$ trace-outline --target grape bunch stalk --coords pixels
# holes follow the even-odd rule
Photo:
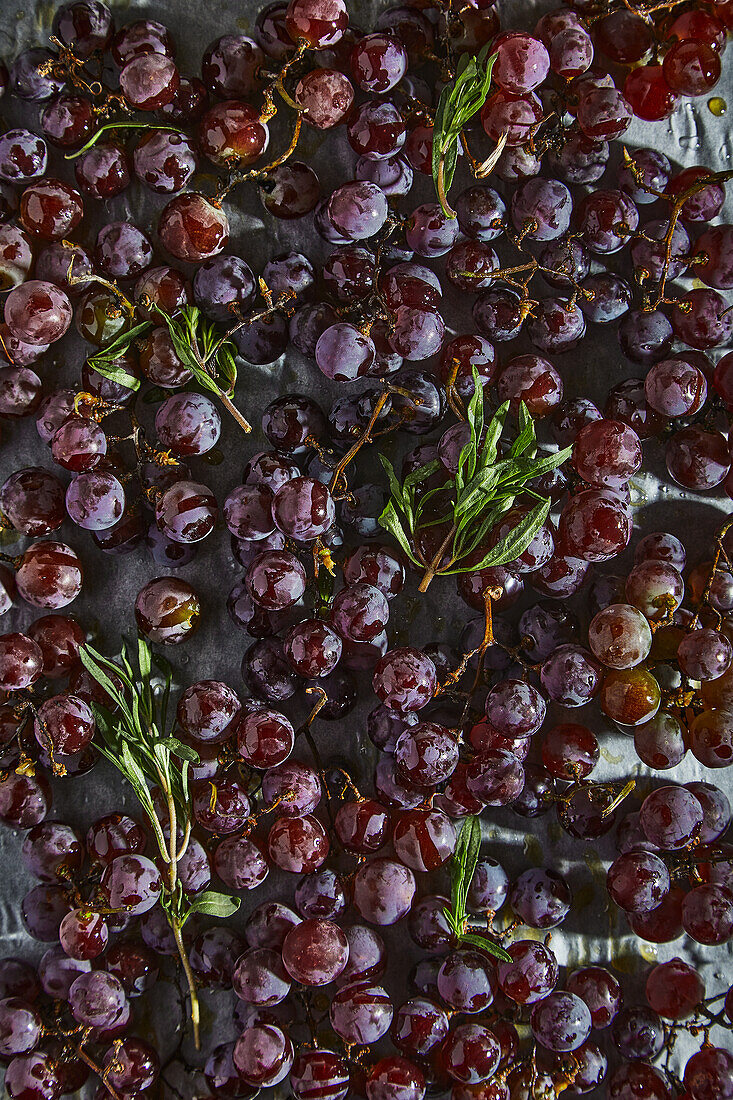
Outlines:
[[[725,965],[733,938],[733,852],[727,770],[733,763],[733,303],[733,232],[725,206],[732,170],[669,149],[667,121],[685,110],[700,128],[720,117],[731,0],[578,0],[531,15],[487,0],[380,3],[370,19],[343,0],[275,0],[204,47],[196,72],[181,65],[188,29],[88,0],[51,4],[48,32],[0,63],[0,448],[0,812],[4,850],[33,881],[17,903],[18,935],[0,960],[0,1053],[9,1100],[56,1100],[79,1092],[113,1100],[253,1099],[261,1089],[303,1100],[553,1100],[581,1096],[626,1100],[733,1100],[733,987]]]

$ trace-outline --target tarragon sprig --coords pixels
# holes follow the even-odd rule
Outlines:
[[[192,1023],[195,1043],[198,1049],[200,1016],[197,990],[182,937],[182,930],[187,920],[195,913],[224,918],[231,916],[239,908],[240,899],[213,891],[203,891],[189,901],[184,893],[178,873],[178,863],[186,852],[193,822],[192,802],[189,781],[189,764],[198,762],[198,753],[170,733],[167,714],[173,670],[166,659],[154,653],[144,639],[138,639],[135,669],[125,642],[119,663],[114,663],[87,644],[79,650],[82,664],[111,700],[111,707],[92,702],[98,731],[97,748],[121,773],[131,785],[150,824],[167,874],[161,901],[174,937],[190,992]],[[166,802],[167,822],[160,821],[151,792],[151,787],[158,787]],[[153,668],[163,677],[164,687],[159,693],[152,689]]]
[[[446,216],[454,219],[457,215],[448,202],[447,195],[453,180],[456,168],[462,131],[467,124],[483,106],[490,90],[492,69],[498,54],[489,54],[490,45],[486,44],[476,57],[464,52],[460,57],[454,80],[442,89],[434,119],[432,154],[432,173],[437,193]],[[487,175],[500,155],[506,139],[502,139],[493,154],[480,167],[480,176]]]
[[[135,392],[140,388],[141,382],[139,378],[127,373],[121,365],[120,361],[131,346],[133,342],[147,333],[153,326],[152,321],[143,321],[121,333],[107,345],[87,358],[88,366],[104,377]]]
[[[251,432],[251,426],[233,403],[232,398],[237,378],[237,370],[235,358],[236,348],[228,333],[222,335],[215,324],[207,320],[196,306],[184,306],[172,316],[151,302],[146,305],[159,323],[167,328],[175,351],[182,363],[189,369],[200,386],[214,394],[246,433]],[[88,358],[88,365],[103,376],[133,391],[139,390],[141,383],[139,379],[127,373],[119,362],[134,341],[147,333],[155,325],[153,320],[145,320],[121,333],[107,345]]]
[[[469,889],[477,864],[482,840],[480,819],[476,816],[470,816],[465,819],[458,836],[450,864],[451,884],[451,909],[443,908],[443,914],[452,932],[460,944],[473,946],[503,961],[511,961],[511,956],[500,946],[486,936],[470,931],[467,903]]]
[[[422,483],[445,467],[436,459],[412,472],[400,483],[390,462],[383,454],[379,456],[389,480],[391,498],[379,517],[380,524],[394,536],[409,559],[426,570],[418,589],[424,593],[434,576],[477,571],[512,561],[523,553],[547,518],[551,501],[530,489],[529,482],[559,466],[571,456],[572,447],[537,457],[534,422],[523,402],[519,409],[519,431],[506,456],[499,459],[498,450],[509,408],[508,401],[502,404],[486,426],[484,422],[483,388],[474,368],[474,394],[467,409],[470,438],[462,449],[454,478],[426,491],[421,490]],[[518,524],[492,548],[480,557],[481,548],[492,530],[522,494],[538,501]],[[442,524],[450,527],[433,560],[426,561],[416,543],[420,531]],[[449,503],[446,512],[437,518],[426,518],[426,505],[446,497]]]
[[[251,432],[251,426],[231,401],[237,377],[235,357],[236,348],[229,336],[220,334],[215,324],[205,319],[198,307],[185,305],[172,316],[153,304],[151,308],[168,330],[177,355],[194,376],[200,386],[214,393],[245,432]]]

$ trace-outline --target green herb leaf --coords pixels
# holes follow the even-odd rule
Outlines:
[[[462,927],[465,920],[468,892],[478,860],[482,838],[480,818],[476,816],[469,816],[464,821],[458,836],[450,864],[451,884],[451,907],[455,921]]]
[[[169,736],[161,740],[160,744],[171,751],[174,755],[181,759],[193,764],[200,764],[200,756],[193,747],[185,744],[175,737]]]
[[[146,320],[120,334],[106,346],[87,358],[88,365],[98,373],[107,378],[129,389],[136,391],[140,388],[141,383],[139,379],[127,373],[122,366],[116,365],[128,350],[134,341],[143,335],[153,327],[152,322]]]
[[[444,211],[448,217],[455,217],[455,212],[447,205],[447,194],[453,181],[459,150],[460,135],[464,127],[482,107],[489,93],[493,66],[497,55],[489,55],[488,43],[475,58],[467,53],[461,55],[453,82],[442,88],[434,118],[432,157],[432,173],[437,193]]]
[[[387,475],[392,500],[401,508],[403,499],[403,489],[398,480],[393,465],[381,452],[378,456],[381,464]]]
[[[186,912],[181,923],[184,924],[190,916],[196,913],[209,916],[225,919],[233,915],[240,908],[241,899],[232,896],[214,891],[205,891],[194,898]]]
[[[442,463],[437,459],[429,462],[418,468],[407,475],[403,484],[403,489],[413,489],[416,485],[420,484],[439,471],[444,468]],[[384,456],[380,455],[380,459],[382,459],[384,464]]]
[[[533,417],[532,419],[523,400],[519,407],[519,432],[510,449],[510,457],[515,458],[519,457],[525,454],[535,441],[536,438]]]
[[[514,560],[526,550],[536,533],[546,520],[550,509],[550,501],[546,500],[537,505],[475,566],[477,571],[485,569],[491,566],[501,565]]]
[[[498,444],[504,428],[509,409],[509,402],[505,401],[497,410],[487,427],[480,458],[481,467],[495,462],[497,456]]]
[[[415,556],[411,548],[409,540],[401,524],[398,515],[393,505],[390,501],[384,509],[379,517],[379,523],[384,529],[393,535],[409,559],[418,565],[422,564]]]
[[[494,957],[506,962],[512,962],[512,957],[505,949],[494,942],[487,937],[472,933],[466,933],[461,936],[461,944],[467,944],[476,948]]]

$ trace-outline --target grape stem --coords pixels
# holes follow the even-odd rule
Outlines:
[[[341,460],[336,468],[332,477],[330,488],[331,494],[336,491],[345,470],[359,451],[363,445],[372,441],[371,434],[379,416],[389,396],[389,390],[385,390],[376,401],[371,417],[364,431],[349,449]]]
[[[77,1043],[73,1037],[73,1032],[67,1032],[62,1030],[58,1033],[64,1042],[92,1071],[102,1082],[113,1100],[122,1100],[120,1093],[108,1082],[107,1077],[110,1067],[104,1069],[96,1063],[84,1049],[83,1044],[87,1037],[85,1028],[85,1033],[82,1038],[82,1043]]]

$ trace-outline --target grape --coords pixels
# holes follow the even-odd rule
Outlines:
[[[254,558],[246,573],[245,582],[252,598],[259,606],[272,611],[282,610],[297,602],[303,595],[306,585],[305,571],[299,560],[288,551],[266,550]],[[274,511],[276,501],[280,491],[277,492],[272,505]],[[290,483],[286,483],[283,488],[287,489]],[[300,481],[306,480],[299,478],[293,480]]]
[[[569,227],[572,210],[572,198],[566,186],[558,181],[550,181],[537,178],[526,181],[517,188],[512,196],[511,213],[515,228],[521,232],[527,230],[526,235],[531,239],[543,241],[553,240],[564,235]]]
[[[52,343],[61,338],[69,328],[72,317],[72,307],[66,294],[52,283],[33,279],[24,282],[12,289],[6,298],[4,310],[4,319],[12,335],[27,344],[40,346]]]
[[[366,1081],[365,1089],[367,1100],[423,1100],[426,1089],[425,1078],[422,1072],[416,1065],[398,1056],[388,1056],[377,1062],[370,1071]]]
[[[120,982],[111,974],[101,971],[94,971],[80,975],[73,982],[69,991],[69,1002],[73,1016],[81,1024],[91,1027],[108,1028],[114,1026],[122,1015],[127,1002]]]
[[[551,992],[557,983],[559,972],[556,958],[548,947],[530,940],[516,940],[507,947],[512,962],[500,962],[497,971],[500,988],[507,996],[520,1005],[537,1003]]]
[[[660,858],[652,853],[640,851],[632,851],[618,857],[610,867],[607,877],[607,886],[609,894],[616,903],[627,912],[640,913],[650,912],[659,906],[669,891],[670,885],[670,877],[666,866]]]
[[[641,1094],[653,1100],[668,1100],[670,1093],[661,1074],[654,1067],[644,1062],[638,1061],[618,1067],[608,1080],[609,1096],[622,1100]]]
[[[522,873],[513,884],[509,896],[509,902],[517,917],[527,926],[545,929],[555,927],[563,921],[570,910],[572,895],[567,883],[562,876],[551,870],[531,869]]]
[[[553,992],[538,1003],[532,1011],[531,1024],[533,1035],[542,1045],[551,1050],[562,1052],[577,1049],[587,1038],[591,1029],[591,1014],[586,1004],[575,994],[568,992]]]
[[[280,1027],[269,1024],[256,1024],[243,1032],[234,1045],[232,1056],[236,1068],[239,1074],[246,1083],[257,1088],[276,1085],[286,1077],[294,1058],[293,1048],[289,1038]]]
[[[585,706],[603,687],[601,666],[589,652],[576,645],[560,645],[542,664],[540,675],[542,686],[553,701],[569,707]]]
[[[5,1056],[13,1056],[27,1053],[35,1049],[40,1039],[42,1027],[41,1018],[33,1007],[17,996],[0,999],[0,1052]]]
[[[474,950],[462,950],[453,952],[446,956],[438,972],[437,982],[439,994],[447,1004],[455,1010],[471,1014],[481,1012],[488,1008],[493,1001],[496,983],[493,972],[489,967],[486,956]]]
[[[686,785],[700,802],[704,816],[700,834],[701,843],[706,844],[711,843],[721,837],[730,823],[731,815],[731,810],[729,802],[723,791],[711,784],[701,781],[696,781]]]
[[[378,986],[363,982],[343,986],[331,1000],[329,1015],[332,1026],[341,1039],[347,1044],[357,1044],[368,1045],[377,1041],[389,1030],[393,1014],[393,1006],[385,990]]]
[[[703,944],[716,945],[727,942],[733,932],[733,895],[727,890],[714,884],[709,884],[696,887],[687,894],[682,904],[682,921],[685,931],[696,941]]]
[[[282,963],[279,953],[270,948],[251,948],[239,957],[233,973],[232,982],[234,990],[238,997],[247,1003],[266,1007],[278,1004],[284,1000],[290,989],[291,983]]]
[[[715,1095],[722,1097],[730,1093],[733,1080],[733,1059],[730,1052],[721,1047],[707,1046],[691,1056],[686,1064],[684,1074],[684,1084],[693,1100],[712,1100]]]
[[[630,427],[613,420],[599,419],[581,428],[575,439],[572,459],[574,467],[583,480],[595,488],[602,489],[621,489],[641,466],[642,454],[639,438]]]
[[[602,1029],[608,1027],[614,1020],[621,1008],[623,999],[620,985],[617,980],[605,967],[591,966],[575,971],[567,980],[568,991],[580,997],[588,1005],[594,1029]]]
[[[315,68],[300,79],[295,90],[295,100],[302,109],[304,118],[317,129],[329,129],[343,120],[348,114],[354,100],[354,90],[347,76],[337,70],[326,68]]]
[[[645,799],[640,810],[640,822],[647,839],[664,849],[673,850],[685,847],[699,834],[703,819],[702,807],[693,794],[685,788],[670,785],[653,790]]]
[[[653,1058],[662,1050],[665,1038],[663,1024],[656,1012],[644,1005],[632,1005],[621,1009],[612,1024],[612,1035],[614,1043],[623,1057],[632,1060]]]
[[[673,767],[682,761],[687,750],[683,728],[678,720],[662,710],[648,722],[634,728],[634,747],[640,759],[651,768],[663,770]]]
[[[282,956],[285,967],[290,975],[297,981],[309,986],[325,985],[334,980],[343,970],[348,959],[348,942],[342,930],[333,921],[317,918],[312,918],[300,922],[288,932],[283,943]]]
[[[707,710],[695,716],[689,731],[690,748],[694,756],[707,767],[720,768],[729,766],[733,758],[733,729],[728,711],[719,710]]]
[[[137,854],[122,854],[114,857],[105,867],[102,878],[102,891],[111,909],[125,908],[130,913],[140,915],[151,909],[159,899],[162,888],[160,873],[153,862],[145,856]]]
[[[542,745],[542,757],[545,767],[559,779],[585,779],[597,765],[600,755],[600,747],[594,734],[584,726],[573,723],[563,723],[553,727],[545,733]]]
[[[702,978],[694,968],[679,958],[674,958],[666,962],[658,964],[649,973],[646,983],[646,994],[650,1007],[660,1015],[672,1020],[681,1020],[691,1015],[701,1002],[705,994],[705,988]]]
[[[315,1048],[303,1051],[296,1056],[290,1071],[290,1084],[295,1100],[315,1100],[320,1097],[324,1100],[340,1100],[347,1095],[349,1088],[349,1071],[345,1062],[336,1054],[328,1050]]]
[[[377,925],[389,925],[397,922],[409,912],[416,889],[414,875],[410,869],[391,859],[384,857],[376,857],[363,864],[357,871],[353,883],[353,899],[355,908],[364,920]]]
[[[228,221],[223,211],[210,203],[204,196],[194,193],[187,193],[172,198],[161,212],[158,224],[158,233],[165,248],[177,259],[187,262],[198,262],[210,259],[222,251],[227,244],[229,233]]]
[[[249,799],[241,784],[234,779],[218,779],[215,785],[210,782],[199,782],[193,789],[193,808],[195,820],[207,831],[223,834],[228,834],[236,831],[244,826],[250,813],[250,804]]]
[[[6,1068],[5,1087],[12,1100],[56,1100],[61,1095],[62,1081],[59,1070],[49,1056],[40,1051],[13,1057]]]

